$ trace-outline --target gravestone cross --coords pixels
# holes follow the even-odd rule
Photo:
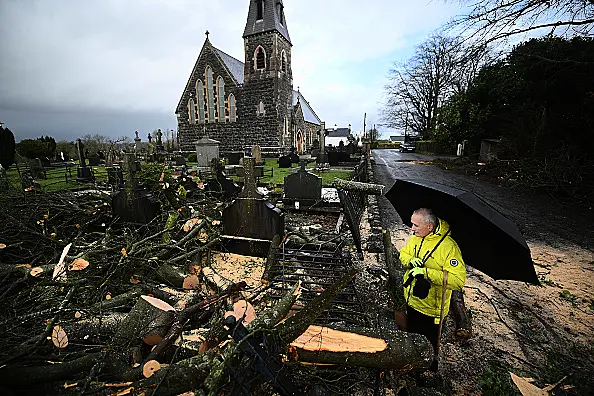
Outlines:
[[[262,163],[262,159],[261,150],[260,146],[256,144],[255,143],[252,147],[252,156],[255,160],[255,164],[260,164]]]
[[[243,168],[244,186],[242,191],[239,196],[241,198],[254,198],[258,199],[263,197],[261,194],[257,192],[257,188],[255,170],[255,158],[251,157],[243,157]]]
[[[135,146],[135,151],[137,154],[140,150],[140,145],[141,139],[139,137],[138,131],[135,131],[135,140],[134,138]]]

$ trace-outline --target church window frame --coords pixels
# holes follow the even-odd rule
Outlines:
[[[278,18],[281,25],[284,26],[285,23],[284,18],[284,7],[282,3],[281,2],[277,2],[277,6]]]
[[[260,21],[264,19],[264,0],[255,0],[257,4],[257,21]]]
[[[281,71],[286,73],[287,71],[287,58],[286,51],[283,49],[281,53]]]
[[[229,121],[233,123],[237,121],[237,107],[236,100],[234,94],[231,93],[228,98],[229,112]]]
[[[195,104],[193,96],[191,96],[188,102],[188,108],[189,116],[188,120],[190,124],[196,124],[196,111]]]
[[[217,92],[218,114],[218,118],[219,122],[224,123],[226,122],[225,99],[225,85],[223,77],[219,76],[217,79]]]
[[[214,91],[213,72],[211,67],[207,65],[205,72],[205,78],[207,82],[207,98],[208,116],[208,122],[211,123],[215,122],[215,114]]]
[[[265,49],[260,45],[256,48],[256,49],[254,53],[254,70],[264,70],[266,69],[266,65],[267,57]]]
[[[200,123],[204,123],[205,119],[204,96],[204,86],[203,81],[199,79],[196,83],[196,96],[197,100],[198,116],[198,122]]]
[[[257,104],[257,109],[256,114],[259,116],[264,116],[266,113],[265,106],[262,100],[261,99],[258,105]]]

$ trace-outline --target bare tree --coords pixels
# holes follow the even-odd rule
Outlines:
[[[436,35],[431,37],[416,48],[414,56],[407,62],[395,66],[389,73],[390,83],[385,87],[386,101],[383,113],[383,124],[388,127],[415,132],[428,138],[435,129],[438,109],[452,93],[466,89],[473,76],[471,71],[478,72],[478,66],[470,68],[466,67],[471,60],[478,65],[478,61],[475,56],[467,58],[465,50],[458,39]]]
[[[466,37],[471,41],[483,44],[507,38],[511,36],[544,29],[547,33],[570,36],[575,35],[590,36],[594,35],[594,0],[459,0],[462,4],[469,5],[470,12],[455,19],[449,24],[449,28],[464,28]]]

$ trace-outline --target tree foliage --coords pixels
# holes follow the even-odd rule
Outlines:
[[[55,154],[57,144],[56,143],[54,137],[45,136],[35,139],[25,139],[20,141],[16,146],[18,153],[23,156],[30,159],[39,158],[53,158]]]
[[[14,134],[8,128],[4,128],[0,126],[0,164],[4,169],[8,169],[14,162],[15,152],[15,141]]]
[[[466,31],[466,36],[475,42],[484,43],[500,40],[515,35],[543,29],[550,34],[573,36],[592,36],[594,32],[594,0],[461,0],[460,2],[469,6],[469,12],[452,21],[450,27],[456,28],[463,27]]]
[[[482,138],[502,138],[504,147],[501,158],[525,161],[535,171],[532,175],[534,184],[583,195],[594,190],[594,159],[591,151],[594,146],[594,66],[594,39],[588,38],[544,38],[530,40],[516,47],[505,59],[482,69],[467,91],[453,96],[441,109],[437,137],[445,141],[458,141],[469,138],[477,148]]]

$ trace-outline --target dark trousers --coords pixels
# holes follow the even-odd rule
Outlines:
[[[433,347],[435,354],[435,358],[429,369],[434,372],[436,372],[438,368],[437,343],[438,341],[439,325],[434,323],[435,318],[423,314],[407,305],[407,318],[408,332],[421,334],[427,337],[427,338]]]

